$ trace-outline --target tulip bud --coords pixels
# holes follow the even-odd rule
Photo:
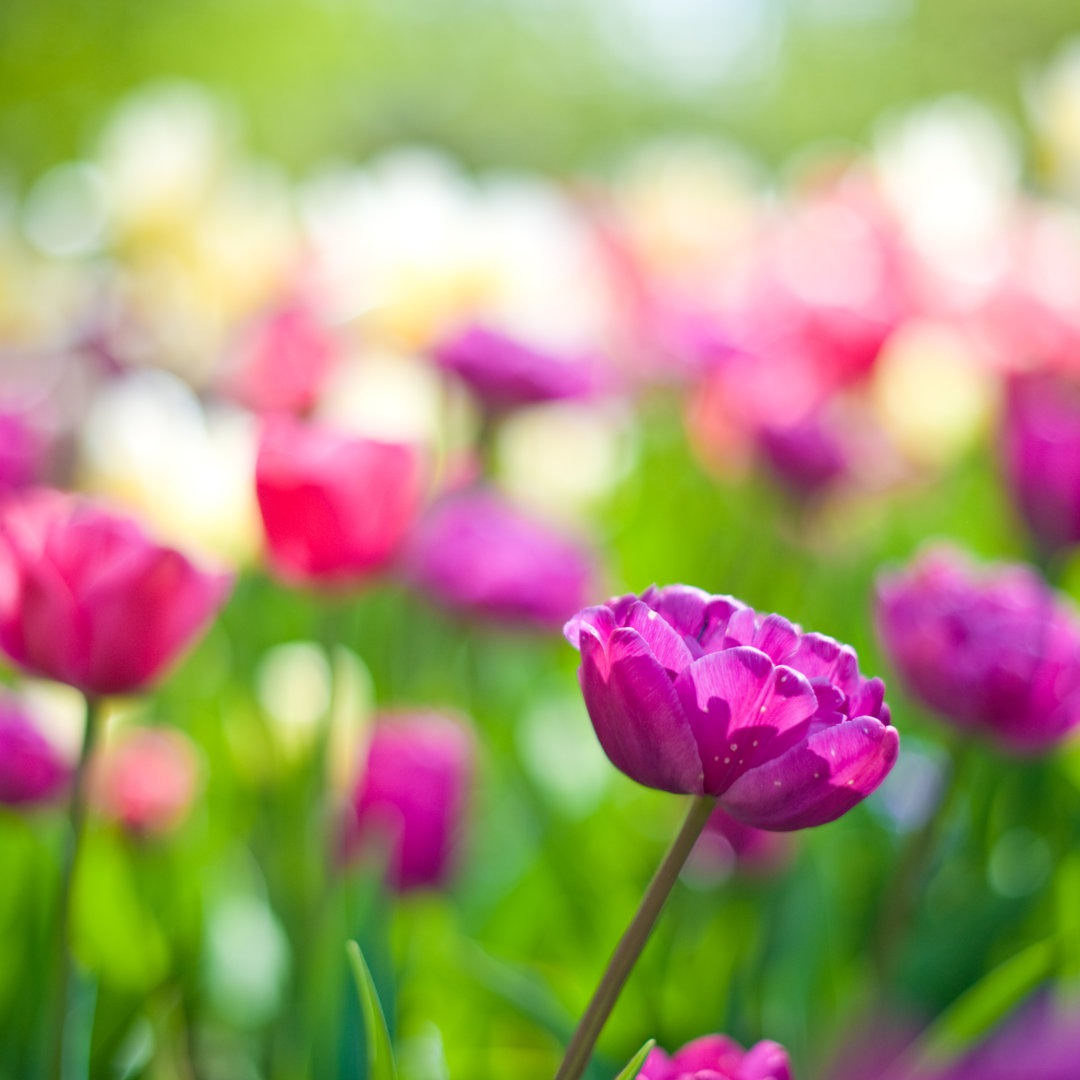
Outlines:
[[[113,743],[105,746],[93,765],[92,798],[102,814],[136,834],[158,834],[168,832],[180,825],[188,813],[198,787],[200,770],[198,754],[190,739],[174,729],[162,728],[146,728],[126,731]]]
[[[418,452],[410,446],[352,437],[282,416],[269,420],[263,428],[256,469],[256,488],[272,568],[288,583],[348,587],[385,568],[396,554],[419,509],[422,495],[422,468]]]
[[[133,521],[102,509],[87,500],[48,490],[35,490],[9,500],[0,510],[0,649],[25,671],[64,682],[92,695],[139,692],[159,677],[206,628],[229,591],[229,575],[201,570],[177,551],[154,544]]]
[[[417,528],[407,556],[407,571],[414,582],[437,600],[462,612],[545,627],[557,626],[582,603],[593,573],[585,551],[491,492],[476,490],[448,497],[432,508]]]
[[[901,572],[882,575],[877,583],[876,622],[882,645],[909,692],[962,731],[984,735],[1018,752],[1044,752],[1080,725],[1080,615],[1071,600],[1049,588],[1033,570],[1019,563],[980,569],[960,552],[942,548],[926,551]]]
[[[783,1047],[772,1041],[761,1041],[746,1051],[734,1040],[722,1035],[710,1035],[695,1039],[670,1057],[657,1046],[650,1052],[638,1076],[638,1080],[718,1080],[791,1080],[791,1072],[787,1054]]]
[[[389,880],[398,891],[444,885],[451,872],[471,784],[473,741],[464,723],[445,715],[431,714],[385,715],[376,719],[362,768],[355,784],[343,839],[343,854],[349,859],[367,845],[374,845],[388,860]]]
[[[11,806],[35,805],[51,801],[61,792],[68,782],[70,770],[51,743],[44,737],[21,706],[13,698],[0,696],[0,804]]]

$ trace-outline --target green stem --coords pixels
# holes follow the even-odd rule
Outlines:
[[[912,915],[916,887],[925,873],[942,828],[949,817],[961,786],[958,781],[968,757],[966,744],[950,746],[949,776],[945,779],[945,787],[937,806],[921,827],[909,836],[899,858],[880,910],[875,930],[873,956],[880,995],[892,972],[896,954]]]
[[[591,1000],[572,1037],[555,1080],[579,1080],[588,1063],[597,1040],[635,963],[643,950],[663,906],[684,864],[715,806],[715,798],[700,796],[693,800],[683,824],[650,883],[632,920],[617,946]]]
[[[63,1073],[63,1060],[66,1023],[71,1004],[69,1000],[73,966],[70,941],[71,902],[74,877],[85,831],[87,815],[87,788],[88,766],[96,739],[100,716],[100,704],[99,699],[86,695],[86,716],[80,756],[74,773],[68,814],[69,824],[62,862],[58,914],[58,943],[56,965],[56,988],[53,1054],[51,1073],[53,1080],[61,1080]]]

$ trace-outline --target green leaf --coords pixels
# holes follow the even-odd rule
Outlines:
[[[656,1043],[654,1039],[649,1039],[639,1050],[623,1070],[617,1075],[616,1080],[633,1080],[638,1074],[644,1063],[646,1058]]]
[[[991,971],[956,1000],[933,1026],[922,1042],[927,1056],[934,1058],[954,1056],[966,1048],[971,1042],[997,1022],[1054,970],[1059,958],[1058,942],[1052,938],[1035,943],[1016,954]]]
[[[352,970],[364,1018],[368,1052],[368,1080],[398,1080],[393,1052],[385,1017],[372,977],[358,944],[350,940],[345,947]]]

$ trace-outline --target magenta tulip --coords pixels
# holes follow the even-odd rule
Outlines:
[[[352,586],[386,567],[395,556],[420,507],[423,483],[421,457],[414,447],[354,437],[282,416],[269,420],[263,428],[256,467],[257,493],[272,570],[292,584]]]
[[[582,548],[525,514],[494,492],[480,490],[449,496],[433,507],[418,527],[408,555],[408,571],[413,581],[440,602],[465,613],[545,627],[557,627],[583,602],[592,577],[592,562]]]
[[[0,697],[0,804],[11,806],[33,805],[51,802],[65,789],[70,777],[70,769],[53,746],[41,733],[24,710],[11,697]]]
[[[1080,382],[1046,372],[1015,375],[1008,383],[1001,439],[1005,473],[1011,493],[1031,531],[1045,551],[1053,552],[1080,542]]]
[[[428,713],[380,716],[376,721],[363,765],[352,796],[351,816],[345,828],[344,851],[348,857],[371,845],[388,857],[388,874],[391,884],[400,891],[445,885],[453,869],[471,785],[474,740],[462,722],[445,715]]]
[[[200,569],[179,552],[153,543],[136,523],[75,496],[40,488],[9,499],[0,509],[0,647],[22,670],[73,685],[91,696],[141,691],[158,678],[206,628],[230,591],[230,575]]]
[[[781,832],[833,821],[871,793],[887,775],[898,755],[898,734],[889,721],[882,681],[860,676],[855,651],[821,634],[805,633],[779,615],[760,616],[740,601],[679,584],[613,599],[607,604],[584,609],[565,626],[565,636],[582,654],[579,677],[589,715],[604,750],[619,769],[640,784],[673,792],[712,796],[738,822]]]
[[[600,387],[599,368],[591,358],[562,356],[533,347],[498,331],[473,324],[437,346],[434,354],[439,366],[461,378],[489,409],[506,409],[542,402],[588,396]]]
[[[638,1080],[791,1080],[790,1064],[785,1049],[775,1042],[761,1041],[746,1051],[734,1040],[722,1035],[710,1035],[693,1040],[671,1057],[658,1047],[651,1050],[638,1076]]]
[[[21,411],[0,411],[0,493],[25,487],[40,480],[47,446],[43,437]]]
[[[877,586],[876,623],[882,645],[909,692],[961,730],[981,734],[1022,753],[1044,751],[1071,733],[1080,723],[1080,615],[1070,599],[1048,587],[1034,571],[1025,565],[1005,564],[979,569],[965,555],[950,549],[931,549],[899,573],[881,575]]]

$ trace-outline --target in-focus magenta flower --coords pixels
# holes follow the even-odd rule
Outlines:
[[[1080,382],[1047,372],[1017,374],[1008,381],[1001,437],[1004,468],[1010,491],[1028,526],[1042,547],[1049,553],[1080,542]]]
[[[280,412],[306,413],[314,406],[338,355],[337,343],[309,306],[298,300],[284,305],[250,327],[238,345],[236,355],[223,383],[225,393],[247,407],[259,413]]]
[[[393,559],[418,512],[422,497],[423,471],[420,453],[412,446],[346,435],[280,415],[267,421],[262,432],[256,466],[256,488],[272,569],[289,583],[332,586],[353,585],[384,568]]]
[[[471,787],[474,748],[472,737],[462,721],[437,713],[387,715],[377,718],[354,791],[344,833],[343,852],[349,858],[370,845],[387,858],[390,883],[399,891],[444,885],[453,870]]]
[[[707,1035],[692,1041],[671,1056],[657,1047],[650,1052],[638,1076],[638,1080],[792,1080],[788,1056],[783,1047],[773,1041],[762,1041],[745,1051],[738,1043],[724,1035]]]
[[[562,356],[536,348],[499,331],[475,324],[467,327],[438,345],[434,351],[435,358],[441,367],[462,379],[487,407],[494,409],[508,409],[530,404],[588,396],[600,388],[599,369],[591,358]]]
[[[978,568],[963,553],[947,548],[928,549],[901,572],[881,575],[877,584],[876,621],[881,644],[909,692],[958,728],[983,734],[1019,752],[1039,752],[1052,746],[1080,725],[1080,615],[1069,598],[1049,588],[1033,569],[1019,563]]]
[[[132,832],[141,835],[166,833],[179,826],[187,815],[199,785],[200,771],[199,757],[191,740],[177,730],[166,728],[144,728],[125,732],[116,742],[105,746],[92,765],[91,798],[100,812]]]
[[[24,710],[14,699],[3,695],[0,699],[0,804],[11,806],[34,805],[52,801],[60,794],[69,780],[70,770],[55,748],[41,733]]]
[[[613,599],[607,604],[585,609],[568,622],[563,633],[582,653],[579,680],[596,734],[613,764],[639,783],[671,792],[713,796],[736,820],[759,828],[784,831],[832,822],[872,792],[890,770],[898,754],[898,732],[890,725],[882,681],[860,676],[855,651],[822,634],[806,633],[779,615],[760,616],[739,601],[680,584]]]
[[[583,549],[490,491],[476,490],[452,495],[435,505],[420,523],[411,543],[407,563],[411,580],[438,601],[462,612],[512,622],[555,628],[583,603],[592,575],[591,559]]]
[[[139,691],[159,677],[208,626],[230,589],[230,575],[201,569],[179,552],[152,542],[135,522],[78,497],[39,488],[11,498],[0,507],[0,649],[23,670],[72,685],[90,695],[120,694]]]

